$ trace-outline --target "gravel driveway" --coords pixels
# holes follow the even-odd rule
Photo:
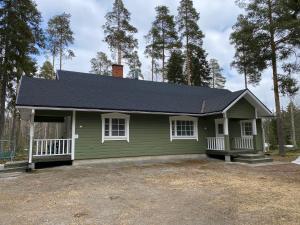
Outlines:
[[[93,164],[89,165],[81,165],[38,170],[32,173],[0,174],[0,224],[6,225],[13,224],[26,224],[35,225],[50,224],[104,224],[111,225],[118,224],[152,225],[156,224],[185,225],[193,224],[198,225],[220,224],[229,225],[253,224],[257,225],[268,224],[300,224],[300,166],[287,164],[253,167],[235,164],[230,164],[214,160],[197,160],[160,164],[129,164],[125,166]]]

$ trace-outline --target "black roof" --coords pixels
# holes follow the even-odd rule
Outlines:
[[[136,80],[124,78],[125,79],[106,76],[100,76],[92,74],[67,71],[57,71],[57,80],[48,80],[36,78],[32,78],[25,76],[22,78],[17,99],[17,106],[45,107],[54,108],[98,109],[103,110],[137,111],[150,112],[154,112],[192,114],[220,113],[231,103],[242,94],[245,90],[233,92],[225,89],[217,89],[206,87],[200,87],[172,84],[157,82]]]

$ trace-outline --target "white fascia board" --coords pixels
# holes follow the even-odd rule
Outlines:
[[[189,116],[195,116],[199,117],[213,115],[218,115],[223,113],[221,112],[215,112],[200,114],[179,113],[175,113],[157,112],[137,111],[129,110],[109,110],[93,109],[73,108],[54,107],[50,107],[24,106],[16,106],[16,108],[21,109],[26,109],[45,110],[64,111],[74,111],[93,112],[103,112],[110,113],[108,112],[125,113],[145,114],[165,115],[170,115]]]
[[[247,95],[252,99],[254,100],[255,104],[261,108],[267,115],[268,113],[268,116],[273,116],[272,112],[263,104],[258,99],[253,93],[248,90],[246,90],[237,98],[229,105],[223,110],[223,114],[225,113],[232,107],[242,98]]]

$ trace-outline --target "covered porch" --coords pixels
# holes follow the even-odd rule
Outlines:
[[[74,159],[74,147],[75,119],[73,111],[68,111],[38,110],[32,109],[30,110],[22,111],[23,119],[26,119],[30,121],[30,136],[28,156],[28,164],[43,162],[60,161],[70,161]]]
[[[242,98],[238,99],[226,108],[223,112],[222,116],[214,120],[214,124],[210,124],[216,129],[208,136],[206,141],[207,145],[206,152],[209,155],[224,155],[226,159],[230,159],[231,156],[237,156],[243,153],[256,153],[264,150],[264,132],[262,124],[262,119],[270,114],[261,103],[250,95],[246,95]]]
[[[225,118],[221,119],[215,119],[215,135],[207,138],[207,148],[206,153],[212,155],[229,155],[234,156],[243,153],[255,153],[263,150],[263,141],[262,132],[261,119],[232,119]]]

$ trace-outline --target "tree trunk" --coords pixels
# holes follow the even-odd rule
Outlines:
[[[53,52],[52,57],[52,65],[54,74],[52,75],[55,75],[55,52]],[[54,49],[54,51],[55,51],[55,50]]]
[[[185,17],[186,34],[186,63],[187,75],[187,79],[188,85],[191,85],[191,66],[190,61],[189,44],[189,37],[187,21],[188,15],[187,16],[188,11],[187,13],[187,9],[186,7],[185,14],[186,14]]]
[[[122,54],[120,46],[119,45],[117,52],[118,50],[118,65],[122,65]]]
[[[165,80],[165,34],[163,22],[162,23],[162,38],[163,42],[162,51],[162,79],[164,83]]]
[[[248,89],[247,84],[247,76],[245,72],[244,74],[244,79],[245,85],[245,89]]]
[[[62,68],[62,48],[60,48],[60,71]]]
[[[290,99],[291,103],[290,106],[291,104],[290,111],[291,119],[292,135],[292,142],[294,146],[294,148],[297,148],[296,135],[295,127],[294,116],[294,106],[292,98],[291,101]]]
[[[17,143],[16,142],[16,124],[17,116],[16,109],[14,109],[12,115],[12,124],[10,136],[10,148],[11,150],[15,150],[16,148]]]
[[[274,94],[275,100],[276,115],[277,131],[279,150],[279,152],[281,156],[285,156],[284,142],[283,137],[283,128],[281,112],[280,105],[279,90],[278,83],[277,62],[277,56],[275,38],[275,33],[273,29],[273,28],[272,5],[271,0],[268,1],[269,5],[269,14],[270,32],[271,56],[273,75]]]
[[[245,59],[246,55],[244,51],[243,53],[243,65],[244,75],[245,89],[248,89],[247,72],[245,65],[247,63],[245,62],[246,60]],[[243,47],[244,49],[244,44]]]
[[[1,82],[1,86],[0,101],[0,139],[2,138],[4,130],[5,120],[5,110],[6,94],[8,78],[7,72],[5,70],[3,73],[3,78]]]
[[[151,70],[152,82],[154,79],[154,60],[152,56],[151,58]]]

